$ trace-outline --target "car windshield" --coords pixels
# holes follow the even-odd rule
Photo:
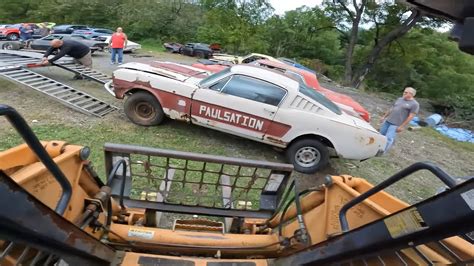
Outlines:
[[[342,112],[338,106],[321,94],[313,89],[305,85],[300,83],[299,90],[300,92],[314,100],[321,104],[333,112],[339,115],[343,113]]]
[[[199,86],[202,87],[208,87],[225,76],[230,72],[230,68],[227,68],[223,70],[208,77],[200,81]]]

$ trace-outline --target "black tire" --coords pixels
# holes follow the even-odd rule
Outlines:
[[[290,163],[294,165],[294,169],[299,172],[308,174],[312,174],[319,170],[323,168],[328,164],[329,160],[329,152],[327,147],[319,141],[315,139],[302,139],[294,142],[290,146],[286,151],[286,155],[287,159]]]
[[[19,35],[14,33],[11,33],[7,35],[6,38],[8,40],[13,41],[17,41],[19,39]]]
[[[205,56],[203,52],[201,51],[197,51],[193,54],[198,58],[204,58]]]
[[[14,42],[7,42],[1,45],[3,46],[1,48],[4,50],[20,50],[21,46],[20,48],[20,43]]]
[[[165,116],[162,108],[160,103],[152,94],[145,92],[136,92],[127,98],[124,105],[124,111],[128,118],[135,124],[143,126],[152,126],[160,124],[164,120]]]

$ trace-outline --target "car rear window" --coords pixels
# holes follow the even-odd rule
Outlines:
[[[338,106],[328,99],[323,95],[311,88],[305,85],[300,83],[299,90],[300,92],[314,100],[321,104],[333,112],[339,115],[343,113],[342,112]]]

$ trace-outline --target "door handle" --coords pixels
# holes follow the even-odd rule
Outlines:
[[[276,111],[265,108],[264,107],[264,111],[271,113],[269,114],[274,114]]]

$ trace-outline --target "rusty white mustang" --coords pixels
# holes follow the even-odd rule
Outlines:
[[[155,62],[150,64],[128,63],[123,65],[113,73],[112,84],[106,84],[106,88],[119,99],[125,99],[124,110],[127,116],[133,123],[144,126],[159,125],[165,117],[180,120],[225,132],[268,144],[285,150],[287,158],[294,166],[295,170],[305,173],[313,173],[327,164],[331,153],[342,158],[362,160],[381,154],[386,142],[385,137],[381,135],[366,121],[345,114],[333,103],[316,91],[278,72],[260,67],[247,65],[236,65],[212,75],[198,68],[165,62]]]

